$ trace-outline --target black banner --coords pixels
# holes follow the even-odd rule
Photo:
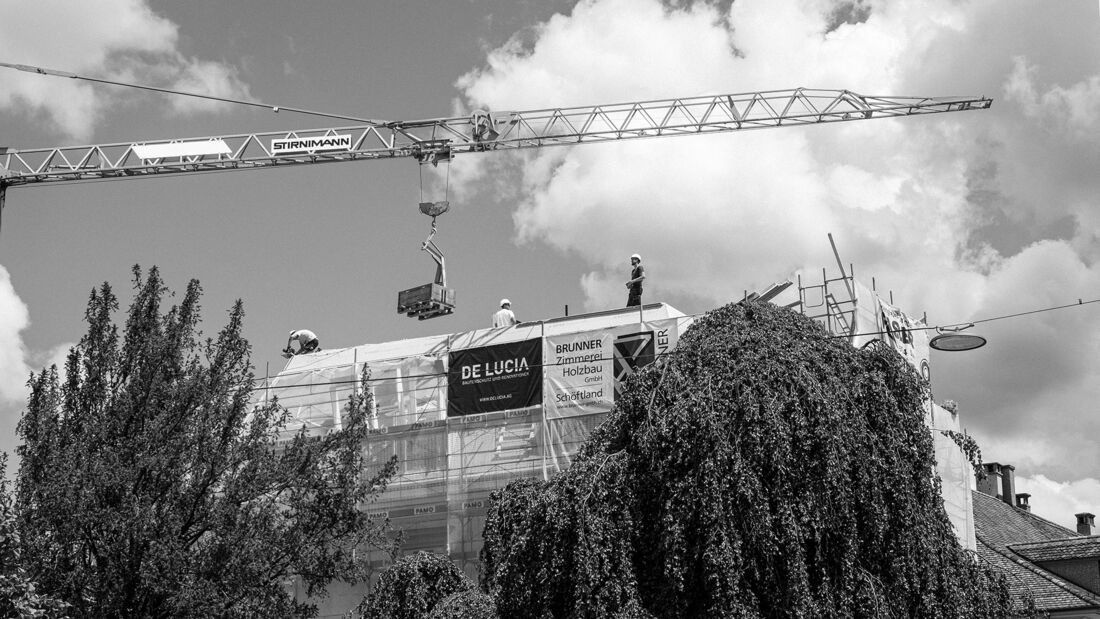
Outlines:
[[[455,351],[449,354],[447,417],[452,417],[522,408],[541,404],[542,394],[541,339],[537,338],[523,341]]]
[[[615,391],[616,399],[620,396],[622,382],[624,381],[637,370],[651,364],[655,359],[654,331],[649,331],[617,336],[614,343],[614,363]]]

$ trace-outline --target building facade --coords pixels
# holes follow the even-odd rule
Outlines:
[[[365,368],[370,373],[366,385],[373,397],[372,430],[363,450],[374,468],[396,455],[400,470],[379,501],[366,507],[373,518],[388,519],[404,536],[403,553],[424,550],[448,555],[475,581],[490,493],[519,478],[547,479],[569,467],[578,449],[613,408],[621,382],[635,371],[674,351],[680,336],[694,319],[665,304],[655,304],[496,328],[330,350],[293,357],[278,375],[268,378],[257,396],[277,399],[292,414],[286,436],[305,428],[307,433],[322,434],[341,428],[341,412]],[[969,486],[970,466],[961,449],[943,431],[961,429],[957,414],[930,402],[924,419],[933,437],[946,510],[964,547],[976,548]],[[852,345],[863,346],[876,342],[892,346],[927,377],[928,339],[905,315],[867,291],[845,320],[861,330],[852,332]],[[365,584],[353,587],[336,583],[321,604],[321,616],[338,616],[356,605],[366,593]],[[374,553],[371,563],[382,566],[386,557]]]
[[[527,478],[545,479],[569,467],[578,448],[612,409],[619,386],[630,374],[670,352],[693,319],[663,303],[482,330],[329,350],[293,357],[279,374],[266,380],[257,395],[265,399],[277,398],[293,418],[283,434],[288,437],[302,429],[318,435],[341,428],[341,412],[365,368],[370,374],[367,384],[373,398],[372,428],[364,449],[371,466],[379,466],[397,455],[399,471],[378,502],[366,507],[372,517],[389,520],[404,535],[403,552],[429,551],[448,555],[476,582],[489,494],[513,480]],[[321,616],[338,616],[361,601],[367,587],[335,584],[321,604]],[[371,562],[381,567],[386,558],[379,553],[370,556]]]

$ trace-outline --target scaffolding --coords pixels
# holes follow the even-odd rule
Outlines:
[[[365,507],[372,518],[385,519],[404,534],[403,552],[425,550],[449,555],[467,574],[476,579],[490,493],[519,478],[547,479],[570,466],[577,450],[612,409],[618,385],[626,376],[670,351],[693,319],[662,303],[642,307],[574,316],[507,327],[349,348],[293,357],[285,370],[265,381],[263,398],[277,397],[292,419],[282,436],[289,437],[303,428],[308,434],[319,435],[338,430],[344,405],[358,387],[364,366],[370,371],[367,386],[374,401],[369,436],[363,447],[368,465],[363,474],[369,476],[395,455],[400,469],[379,500]],[[488,389],[486,396],[463,409],[459,363],[470,356],[492,370],[497,363],[503,369],[522,346],[529,350],[529,376],[519,378],[536,393],[505,407],[494,403],[524,389],[503,382],[499,388],[471,383],[469,389]],[[365,549],[372,564],[380,568],[388,559],[381,553]]]
[[[834,244],[833,249],[841,276],[831,277],[823,267],[820,283],[808,284],[799,276],[797,282],[799,298],[791,307],[797,306],[804,315],[819,322],[831,334],[844,338],[859,349],[876,342],[892,347],[931,385],[931,374],[926,319],[913,320],[893,304],[893,293],[889,292],[889,302],[877,294],[874,277],[870,289],[855,279],[853,264],[844,269]],[[961,423],[956,413],[943,408],[929,396],[924,420],[933,438],[937,474],[941,481],[941,491],[945,508],[961,546],[971,550],[976,549],[970,482],[972,475],[969,463],[963,451],[945,432],[961,432]]]

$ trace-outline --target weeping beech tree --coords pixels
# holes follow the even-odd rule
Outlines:
[[[86,311],[88,331],[68,355],[63,380],[54,367],[31,377],[29,402],[19,425],[21,462],[16,481],[16,509],[23,565],[42,591],[64,601],[75,617],[311,616],[317,608],[293,597],[287,583],[298,577],[308,595],[321,594],[332,579],[354,580],[366,575],[357,547],[390,545],[382,527],[369,521],[361,507],[380,493],[395,470],[393,460],[374,477],[365,475],[361,445],[368,432],[369,398],[351,397],[339,431],[313,438],[301,433],[281,447],[276,441],[288,413],[276,403],[253,406],[249,345],[241,334],[243,311],[239,300],[230,311],[228,324],[212,339],[202,339],[199,330],[199,284],[192,279],[179,304],[164,308],[167,291],[155,267],[145,277],[134,267],[134,295],[121,336],[112,319],[119,303],[108,284],[92,292]]]
[[[959,547],[945,512],[934,470],[932,438],[923,421],[927,387],[897,354],[887,349],[857,350],[801,315],[769,305],[750,302],[725,306],[697,321],[680,340],[677,351],[631,377],[610,418],[595,431],[569,470],[549,481],[516,481],[494,495],[484,534],[482,585],[494,597],[500,617],[1004,617],[1015,613],[1004,578],[977,563],[974,555]]]

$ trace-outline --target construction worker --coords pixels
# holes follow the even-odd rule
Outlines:
[[[641,264],[641,256],[636,253],[629,258],[632,266],[631,279],[626,284],[628,291],[628,296],[627,307],[637,306],[641,306],[642,283],[645,279],[645,272],[644,268]]]
[[[514,314],[510,308],[511,302],[506,298],[500,300],[501,309],[492,315],[492,322],[493,328],[508,327],[517,324],[517,320]]]
[[[287,345],[283,352],[289,357],[298,354],[304,354],[314,352],[319,350],[319,341],[316,335],[312,331],[305,329],[290,331],[290,334]],[[299,348],[296,352],[291,349],[291,342],[298,341]]]

